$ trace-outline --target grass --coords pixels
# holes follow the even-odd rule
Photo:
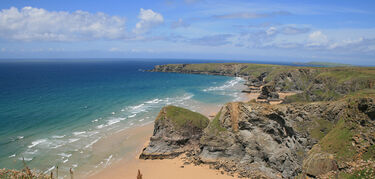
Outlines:
[[[371,145],[367,150],[362,156],[363,159],[366,160],[375,160],[375,145]]]
[[[213,134],[215,134],[226,131],[226,128],[222,127],[220,123],[220,120],[219,120],[221,113],[221,109],[219,112],[211,122],[208,127],[209,132]]]
[[[355,149],[351,144],[352,138],[354,134],[354,132],[350,129],[352,128],[354,124],[352,124],[344,119],[340,119],[337,123],[329,133],[322,138],[319,143],[324,151],[334,154],[338,160],[345,161],[351,161],[356,153]]]
[[[316,138],[314,139],[321,140],[326,134],[330,133],[329,132],[332,128],[334,124],[331,122],[327,120],[321,119],[318,119],[314,120],[315,124],[316,124],[310,131],[310,133],[311,137]]]
[[[173,106],[166,106],[165,108],[166,116],[168,119],[173,121],[177,128],[181,128],[187,126],[193,126],[202,129],[206,128],[209,122],[209,119],[203,115],[199,113],[191,111],[190,110],[179,107]]]
[[[268,85],[275,85],[275,79],[279,79],[281,74],[291,73],[294,79],[292,82],[287,79],[283,79],[286,84],[279,86],[284,91],[293,90],[297,86],[303,93],[288,97],[286,101],[290,103],[292,102],[305,101],[330,101],[339,99],[345,95],[352,92],[368,88],[374,88],[375,84],[375,68],[371,67],[309,67],[286,66],[280,65],[242,63],[204,63],[200,64],[186,64],[183,68],[182,64],[173,64],[167,65],[172,69],[180,69],[184,72],[209,73],[227,75],[232,76],[236,75],[257,77],[265,72],[268,74],[264,80]]]
[[[344,82],[356,80],[366,80],[373,79],[375,78],[374,74],[370,73],[366,71],[363,71],[359,68],[336,68],[332,70],[327,70],[327,71],[322,73],[317,76],[320,77],[326,77],[335,79],[338,84],[339,82],[339,84]]]
[[[364,169],[355,171],[351,174],[345,173],[340,173],[339,178],[348,179],[371,179],[375,178],[375,169],[371,168],[366,168]]]

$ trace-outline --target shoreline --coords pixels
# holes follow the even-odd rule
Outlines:
[[[144,178],[163,179],[175,179],[177,175],[180,179],[203,178],[228,179],[237,179],[238,177],[225,174],[218,170],[210,169],[208,165],[202,165],[196,166],[192,164],[184,165],[184,161],[179,157],[173,159],[153,160],[147,160],[139,159],[139,156],[143,149],[148,143],[150,138],[152,135],[154,123],[153,122],[144,126],[134,127],[119,133],[114,137],[123,137],[128,139],[122,145],[131,145],[135,149],[128,157],[124,157],[117,161],[88,176],[84,176],[83,178],[89,178],[100,179],[109,178],[114,179],[119,178],[136,178],[139,169]],[[197,111],[212,120],[212,115],[216,115],[224,104],[214,105],[205,104]],[[254,95],[252,96],[241,92],[237,98],[243,102],[247,102],[258,97]],[[107,143],[100,140],[95,147]],[[127,138],[126,133],[130,133],[133,135]],[[238,89],[240,91],[247,86],[240,84],[244,86]]]
[[[181,179],[203,178],[228,179],[238,179],[238,177],[221,173],[221,170],[216,170],[210,169],[208,165],[202,165],[196,166],[192,164],[185,164],[181,156],[173,159],[151,160],[147,160],[139,159],[139,156],[143,149],[148,143],[150,138],[152,135],[154,123],[151,123],[144,126],[137,127],[130,129],[126,133],[132,133],[133,135],[128,138],[124,144],[129,144],[134,146],[135,150],[127,157],[122,158],[118,161],[113,163],[106,167],[90,175],[79,177],[94,179],[106,179],[104,178],[119,179],[136,178],[139,169],[144,178],[161,179],[175,179],[177,175]],[[97,145],[101,145],[99,141]],[[125,133],[119,135],[124,135]]]

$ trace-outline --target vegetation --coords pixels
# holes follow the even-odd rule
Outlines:
[[[323,119],[317,119],[313,121],[315,124],[313,128],[311,128],[309,132],[310,132],[311,137],[317,139],[317,140],[321,140],[326,134],[328,134],[332,128],[334,124],[331,122],[327,120]]]
[[[222,127],[220,123],[220,120],[219,119],[221,114],[221,110],[220,110],[213,120],[212,120],[207,128],[208,128],[209,132],[213,134],[221,132],[226,131],[226,128]]]
[[[334,154],[338,160],[347,161],[351,161],[356,153],[355,149],[351,144],[354,133],[352,130],[353,128],[352,124],[344,119],[342,119],[338,121],[338,122],[332,130],[319,142],[321,146],[323,151]]]
[[[321,62],[309,62],[307,63],[294,63],[295,65],[304,66],[319,67],[344,67],[353,66],[348,64],[337,63]]]
[[[362,156],[364,160],[375,160],[375,145],[371,145],[373,146],[370,146],[367,150],[363,155],[364,156]]]
[[[339,178],[348,179],[371,179],[375,178],[375,169],[373,168],[364,168],[366,169],[357,170],[351,173],[352,174],[344,173],[340,173]]]
[[[166,115],[168,119],[173,121],[177,128],[180,128],[186,126],[193,126],[202,129],[206,128],[209,122],[209,119],[203,115],[199,113],[191,111],[190,110],[179,107],[173,106],[169,105],[171,106],[167,106],[164,108]],[[162,119],[164,118],[160,117],[158,117]]]
[[[248,76],[254,79],[266,74],[263,80],[266,84],[276,87],[282,91],[301,91],[303,92],[286,98],[286,102],[291,103],[291,102],[330,101],[337,100],[350,93],[366,89],[374,89],[375,85],[375,67],[359,67],[327,63],[323,66],[335,66],[330,68],[322,67],[318,67],[320,63],[314,63],[308,67],[262,64],[240,63],[204,63],[202,64],[172,64],[162,66],[163,71],[187,73],[203,73],[232,76]]]

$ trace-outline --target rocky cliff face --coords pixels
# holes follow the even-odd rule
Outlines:
[[[299,176],[317,177],[328,172],[337,172],[344,171],[351,167],[347,162],[364,159],[358,156],[370,151],[372,158],[375,153],[371,153],[371,148],[375,143],[375,107],[374,98],[363,98],[359,99],[349,99],[333,102],[299,103],[279,105],[275,105],[252,103],[227,103],[212,121],[204,128],[194,129],[187,127],[188,135],[184,135],[174,129],[170,124],[156,119],[154,135],[149,146],[143,152],[140,158],[157,158],[161,156],[175,157],[184,152],[187,156],[186,161],[198,164],[202,163],[208,164],[217,169],[222,169],[231,174],[237,174],[242,177],[285,178],[291,178]],[[360,141],[362,147],[357,148],[353,141]],[[345,136],[341,135],[338,131],[345,133]],[[160,112],[164,115],[164,109]]]
[[[159,158],[152,156],[175,157],[181,154],[186,154],[185,160],[189,163],[199,164],[204,163],[216,169],[222,169],[228,173],[251,178],[346,178],[360,175],[369,178],[375,178],[375,111],[375,68],[344,67],[338,68],[327,68],[293,67],[273,65],[251,64],[184,64],[155,66],[152,72],[169,72],[207,74],[233,76],[241,76],[247,80],[246,85],[250,88],[243,91],[251,93],[255,91],[260,93],[258,101],[265,101],[276,100],[279,92],[294,92],[298,94],[286,98],[285,104],[273,105],[252,102],[246,103],[235,102],[224,105],[219,113],[204,127],[194,130],[188,125],[186,129],[195,132],[188,135],[181,135],[176,128],[168,123],[164,123],[156,121],[154,135],[149,146],[143,151],[142,158]]]
[[[165,106],[160,112],[156,120],[155,120],[153,136],[150,139],[149,145],[145,148],[139,158],[146,159],[154,159],[173,158],[179,155],[184,152],[197,150],[198,145],[200,137],[203,133],[203,129],[208,125],[209,121],[206,117],[200,114],[181,108],[173,106]]]

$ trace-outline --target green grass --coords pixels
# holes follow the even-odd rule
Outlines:
[[[370,146],[367,150],[362,156],[363,159],[366,160],[375,160],[375,145],[371,145],[373,146]]]
[[[351,130],[352,127],[355,128],[350,122],[346,122],[346,120],[341,118],[329,133],[323,137],[321,141],[319,142],[321,146],[323,151],[334,154],[338,160],[343,161],[349,161],[353,158],[356,153],[355,149],[352,145],[351,143],[353,134],[355,133]]]
[[[203,115],[199,113],[191,111],[190,110],[179,107],[173,106],[166,106],[165,109],[166,113],[166,117],[170,120],[173,121],[177,128],[181,128],[187,126],[193,126],[202,129],[206,128],[209,122],[209,119]]]
[[[318,77],[327,77],[335,79],[337,83],[341,83],[349,81],[358,80],[362,80],[375,79],[375,78],[374,74],[368,73],[364,71],[360,71],[362,70],[359,68],[335,68],[337,69],[330,70],[326,72],[319,74]]]
[[[167,65],[172,69],[181,69],[181,72],[211,73],[215,74],[238,75],[256,77],[265,72],[269,73],[264,80],[269,85],[275,85],[276,79],[278,79],[278,84],[282,91],[288,91],[292,90],[296,87],[303,92],[303,93],[287,97],[286,102],[290,103],[294,102],[327,101],[337,100],[350,93],[360,90],[375,88],[375,67],[356,67],[352,66],[330,67],[303,67],[279,65],[263,64],[239,63],[205,63],[201,64],[187,64],[183,66],[182,64],[173,64]],[[289,81],[288,78],[284,79],[280,79],[281,73],[285,77],[286,73],[291,73],[294,81]],[[338,66],[335,64],[329,64],[331,65]],[[281,84],[283,80],[285,84]]]
[[[375,178],[375,169],[370,168],[366,168],[364,169],[355,171],[351,174],[345,173],[341,173],[339,174],[339,178],[348,179],[371,179]]]
[[[310,131],[310,135],[315,139],[320,140],[327,134],[329,133],[332,128],[334,124],[331,122],[327,120],[321,119],[315,119],[314,121],[315,125]]]
[[[209,132],[213,134],[215,134],[226,131],[226,128],[222,127],[219,120],[221,113],[221,109],[219,112],[211,122],[208,127]]]

